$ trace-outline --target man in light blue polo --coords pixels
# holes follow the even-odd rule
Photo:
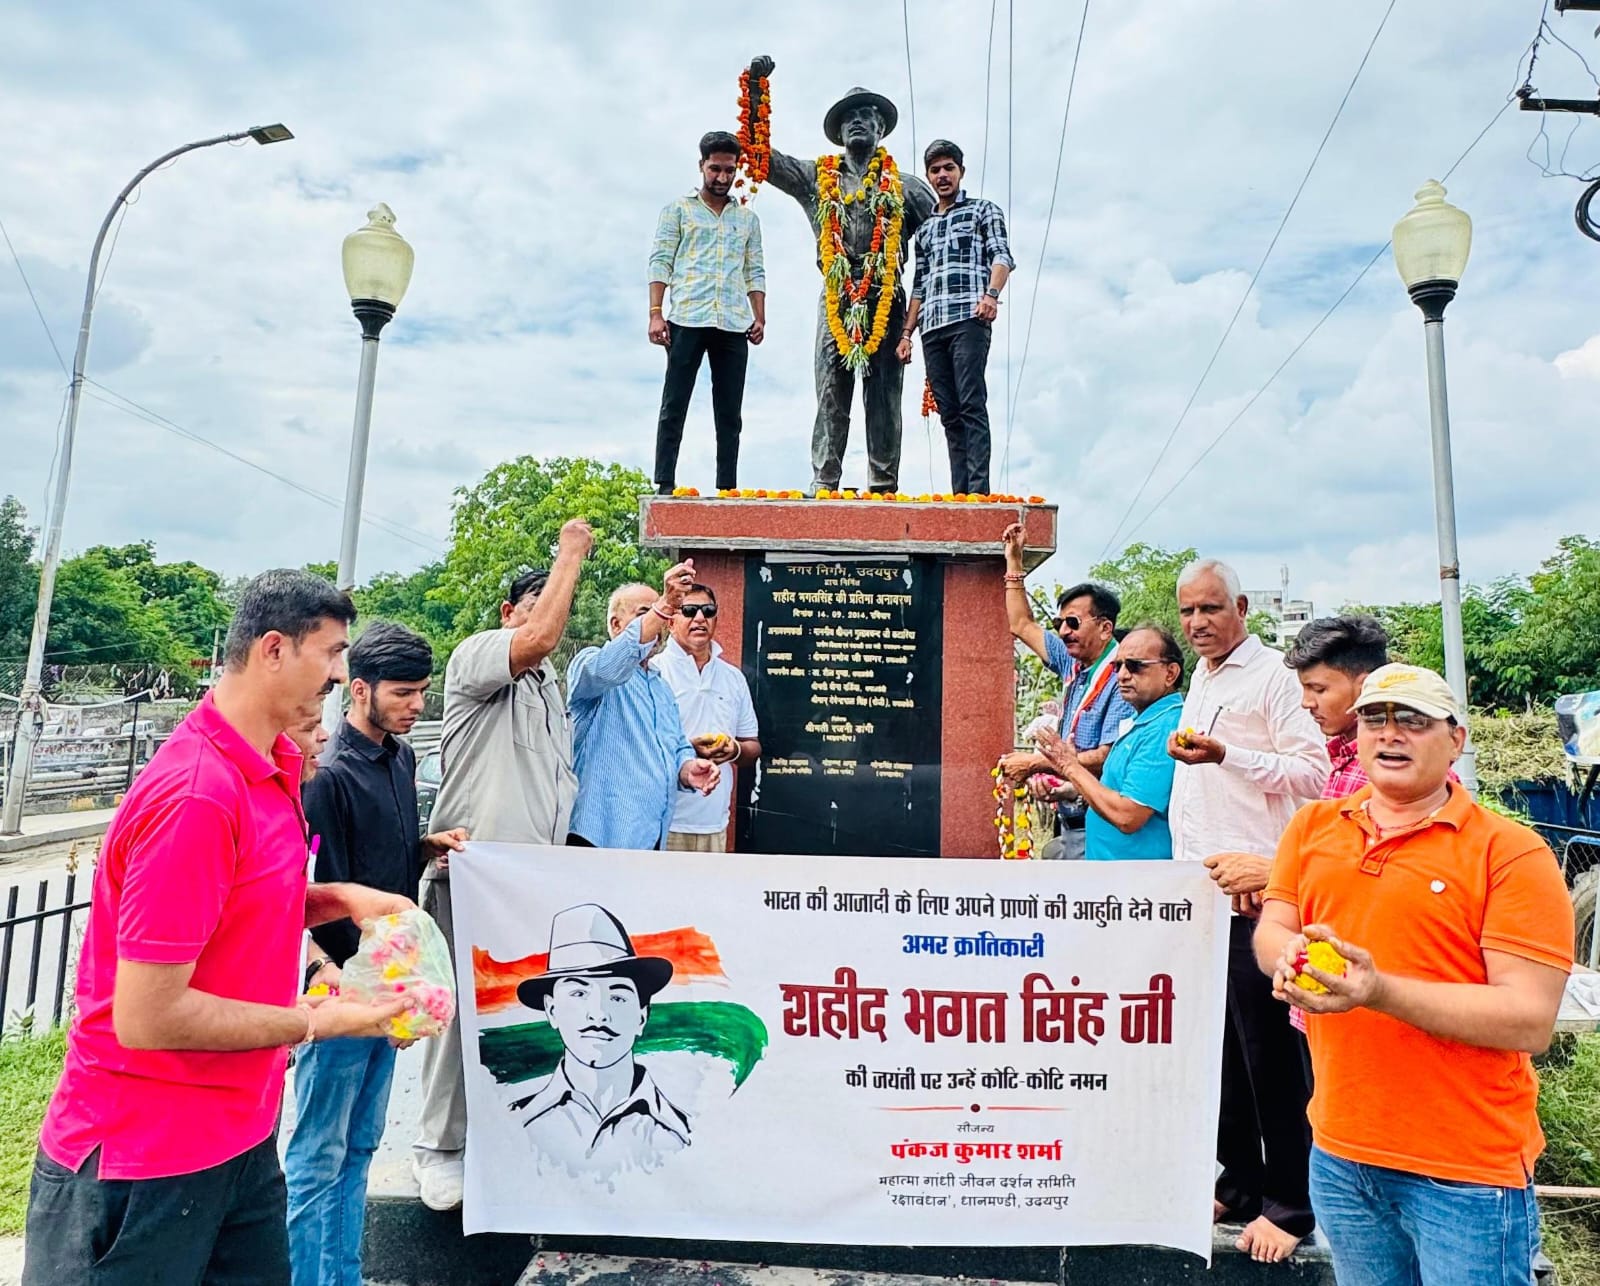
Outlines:
[[[1085,857],[1089,860],[1169,860],[1173,854],[1167,816],[1173,779],[1173,762],[1167,752],[1168,739],[1178,728],[1182,713],[1183,656],[1176,638],[1163,626],[1149,624],[1137,626],[1122,640],[1114,660],[1119,694],[1137,713],[1123,724],[1098,777],[1083,764],[1074,748],[1046,728],[1037,741],[1054,769],[1077,789],[1087,804]]]

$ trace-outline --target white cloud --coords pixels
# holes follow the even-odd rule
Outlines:
[[[732,119],[736,72],[757,51],[776,56],[774,141],[801,154],[822,149],[822,111],[853,83],[882,89],[902,108],[892,148],[908,169],[916,165],[898,10],[825,0],[787,11],[685,1],[629,7],[494,3],[359,10],[292,2],[262,13],[150,4],[2,5],[0,208],[64,352],[70,352],[89,243],[115,189],[142,163],[183,139],[281,118],[299,135],[291,144],[198,152],[148,180],[127,217],[97,313],[92,376],[279,474],[342,495],[358,344],[338,270],[339,242],[383,199],[418,252],[415,279],[381,355],[367,507],[404,523],[423,548],[375,528],[363,533],[361,573],[416,564],[446,532],[451,491],[515,452],[600,454],[649,469],[662,359],[645,341],[644,259],[658,206],[694,182],[694,139]],[[1191,393],[1386,5],[1364,0],[1309,15],[1265,0],[1141,1],[1091,11],[1047,258],[1041,251],[1077,8],[1017,4],[1013,138],[1008,139],[1004,7],[985,118],[986,6],[925,0],[913,10],[916,142],[946,134],[967,147],[970,187],[1007,202],[1020,264],[990,359],[997,468],[1005,445],[1007,351],[1016,381],[1036,283],[1038,295],[1009,452],[1009,485],[1062,503],[1063,550],[1045,572],[1070,580],[1099,555]],[[1229,557],[1251,583],[1276,584],[1279,564],[1320,605],[1431,594],[1437,577],[1420,322],[1386,260],[1136,535]],[[1591,305],[1594,248],[1571,228],[1572,184],[1542,180],[1522,156],[1535,123],[1510,110],[1448,184],[1477,225],[1473,261],[1448,321],[1463,569],[1474,580],[1533,567],[1563,533],[1592,529],[1592,388],[1600,363]],[[1540,6],[1466,7],[1443,25],[1425,7],[1397,7],[1274,255],[1210,377],[1129,520],[1138,522],[1240,409],[1381,244],[1421,180],[1445,170],[1505,99]],[[68,546],[153,537],[166,558],[193,558],[232,572],[333,556],[338,512],[165,430],[87,401],[66,528]],[[751,485],[804,485],[813,406],[809,357],[817,289],[811,234],[794,202],[772,189],[758,200],[768,243],[769,341],[752,355],[742,475]],[[16,492],[40,518],[63,380],[13,270],[0,260],[0,492]],[[903,486],[927,489],[930,451],[917,412],[920,362],[907,377]],[[714,451],[704,382],[687,433],[681,480],[709,484]],[[1558,48],[1540,58],[1541,89],[1585,93],[1582,69]],[[1591,162],[1600,125],[1577,136],[1569,166]],[[935,423],[933,487],[948,481]],[[863,474],[859,421],[846,478]],[[1572,18],[1561,30],[1582,49],[1588,36]]]

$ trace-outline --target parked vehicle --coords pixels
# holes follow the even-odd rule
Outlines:
[[[436,750],[425,754],[417,763],[415,782],[420,827],[423,834],[428,834],[430,817],[435,805],[439,788],[442,781],[442,760],[440,752]]]

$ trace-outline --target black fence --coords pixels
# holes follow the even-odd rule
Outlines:
[[[39,878],[31,899],[24,900],[24,886],[13,884],[5,893],[5,915],[0,921],[0,1030],[7,1032],[43,1031],[61,1024],[68,1016],[67,999],[76,974],[76,954],[90,901],[77,899],[77,872],[69,871],[63,879]],[[29,900],[33,909],[25,909]]]

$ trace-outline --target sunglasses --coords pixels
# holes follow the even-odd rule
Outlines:
[[[1416,710],[1389,705],[1361,710],[1358,717],[1362,725],[1375,731],[1385,727],[1391,716],[1398,728],[1412,732],[1425,732],[1439,721]]]
[[[1136,676],[1142,673],[1145,669],[1155,666],[1174,664],[1174,662],[1158,659],[1117,658],[1111,662],[1111,667],[1114,672],[1125,669]]]
[[[1053,623],[1058,633],[1061,628],[1065,627],[1073,631],[1080,629],[1083,623],[1081,619],[1075,615],[1056,616]]]
[[[718,613],[717,605],[713,603],[689,603],[681,606],[680,611],[684,618],[692,620],[699,616],[704,616],[708,621],[715,618]]]

